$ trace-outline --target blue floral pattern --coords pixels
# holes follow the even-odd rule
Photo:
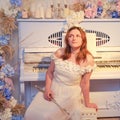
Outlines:
[[[22,0],[10,0],[11,5],[15,6],[19,6],[18,7],[22,5]]]
[[[1,55],[0,58],[0,68],[5,62],[5,61]]]
[[[14,76],[15,71],[14,70],[12,66],[9,64],[7,64],[0,70],[5,73],[6,77],[10,77]]]
[[[0,45],[4,46],[2,45],[8,45],[10,39],[10,35],[0,35]]]

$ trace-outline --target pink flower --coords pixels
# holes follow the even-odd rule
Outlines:
[[[102,0],[98,0],[97,5],[99,6],[103,6],[103,4]]]
[[[118,1],[116,5],[117,9],[117,11],[119,11],[120,13],[120,1]]]
[[[95,3],[91,3],[89,0],[86,4],[86,8],[84,12],[85,12],[85,17],[88,18],[95,18],[97,15],[97,7]]]

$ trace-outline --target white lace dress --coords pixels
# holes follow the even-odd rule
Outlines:
[[[80,114],[84,107],[84,105],[82,101],[82,97],[81,92],[80,83],[82,75],[86,73],[86,72],[90,72],[95,67],[89,65],[85,67],[81,67],[72,62],[68,61],[69,60],[64,60],[57,58],[53,55],[52,58],[53,59],[55,63],[55,67],[54,78],[52,84],[52,90],[54,94],[54,98],[58,105],[59,103],[60,107],[57,105],[54,102],[45,100],[42,92],[37,93],[37,94],[28,108],[25,115],[25,120],[80,120],[81,116],[81,114]],[[61,107],[63,108],[62,110],[59,108]],[[62,112],[65,110],[67,112]]]

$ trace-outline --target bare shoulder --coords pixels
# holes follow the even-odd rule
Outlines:
[[[85,59],[87,59],[87,63],[88,65],[92,65],[93,67],[94,63],[94,59],[92,55],[91,54],[87,54],[87,58]]]
[[[59,49],[55,51],[55,56],[59,58],[64,54],[64,48],[59,48]]]

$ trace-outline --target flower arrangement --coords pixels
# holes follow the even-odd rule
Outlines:
[[[11,5],[18,7],[20,7],[22,4],[22,0],[10,0]]]
[[[6,18],[7,19],[11,18],[15,19],[19,10],[20,10],[20,8],[22,5],[22,0],[11,0],[7,1],[4,1],[1,8],[0,9],[0,16],[1,20],[4,20]]]
[[[19,9],[20,11],[20,7],[22,4],[22,0],[9,0],[9,2],[7,1],[2,2],[4,3],[0,9],[0,45],[8,45],[9,43],[9,41],[11,37],[10,37],[13,32],[13,31],[17,29],[16,19]]]
[[[120,16],[120,8],[119,10],[120,6],[120,0],[88,0],[84,2],[84,7],[85,5],[84,10],[84,15],[85,13],[84,17],[89,19],[93,18],[91,19],[96,18],[119,18]]]
[[[14,51],[9,41],[11,40],[11,36],[16,29],[17,29],[16,19],[19,9],[20,11],[20,7],[22,4],[22,0],[11,0],[2,2],[2,3],[3,5],[1,9],[0,10],[0,120],[11,120],[13,116],[23,116],[25,112],[25,106],[22,104],[17,103],[17,101],[12,94],[15,89],[13,84],[12,77],[14,76],[15,72],[14,68],[9,64],[8,63],[9,59],[12,59],[14,52]],[[6,3],[4,4],[3,4],[4,2]]]
[[[84,10],[85,14],[85,18],[90,18],[88,19],[92,18],[95,18],[97,14],[97,7],[96,3],[89,0],[85,3],[85,9]]]
[[[0,35],[0,44],[1,46],[8,45],[9,44],[10,36],[11,35],[2,35],[4,34]]]
[[[13,54],[13,50],[12,50],[11,46],[5,45],[7,46],[1,46],[0,49],[0,120],[11,120],[13,115],[24,115],[25,111],[25,106],[21,104],[18,104],[16,99],[12,96],[12,92],[14,89],[14,87],[11,77],[15,75],[14,74],[15,72],[13,67],[9,64],[7,64],[5,58],[11,58]]]
[[[68,29],[69,28],[73,26],[79,26],[80,25],[80,21],[81,23],[84,19],[84,12],[82,11],[78,12],[74,12],[69,16],[66,18],[66,24],[64,26],[64,31],[65,33]]]
[[[80,21],[81,23],[84,19],[84,4],[82,3],[76,3],[71,6],[71,10],[72,10],[70,14],[66,19],[66,24],[64,26],[64,32],[66,32],[68,28],[72,27],[73,26],[79,26],[80,25]]]
[[[86,18],[87,19],[102,18],[119,18],[120,14],[120,0],[115,0],[117,1],[111,0],[105,0],[107,1],[101,0],[86,0],[88,1],[83,2],[85,1],[78,2],[74,4],[73,3],[70,7],[71,11],[69,16],[66,17],[66,24],[64,26],[64,32],[66,32],[68,28],[70,28],[72,26],[79,26],[82,21]]]
[[[8,45],[11,37],[10,37],[14,30],[17,29],[16,21],[14,17],[5,15],[5,14],[4,10],[0,10],[0,44],[1,46]]]
[[[12,96],[9,101],[8,99],[7,101],[6,96],[5,98],[1,92],[0,95],[0,120],[11,120],[13,115],[16,115],[14,116],[19,115],[24,115],[25,109],[24,105],[20,104],[17,104],[17,103],[16,99]]]
[[[78,2],[76,3],[74,2],[71,4],[72,1],[68,1],[67,5],[69,6],[68,8],[71,12],[71,8],[74,12],[78,12],[81,8],[82,9],[84,13],[84,17],[89,19],[98,18],[119,18],[120,16],[120,0],[84,0],[78,1],[80,0],[74,0]],[[33,5],[39,0],[9,0],[8,7],[6,6],[3,7],[5,15],[11,19],[11,17],[16,19],[17,18],[24,18],[35,17],[31,14],[33,7],[34,9],[37,7]],[[39,1],[39,3],[39,4],[43,4],[44,9],[44,13],[46,13],[46,11],[45,11],[48,4],[51,4],[50,2],[46,3],[45,2],[47,1]],[[52,3],[52,4],[56,9],[56,6],[53,1],[54,1],[56,0],[53,0]],[[60,2],[61,6],[63,5],[64,6],[62,2]],[[9,22],[13,20],[13,19],[9,21]],[[58,19],[57,16],[56,19]],[[36,4],[37,5],[38,7],[38,4]],[[25,12],[25,17],[24,15]],[[62,16],[61,18],[63,18]],[[57,2],[57,0],[56,1]]]
[[[0,13],[0,25],[1,29],[0,29],[2,34],[4,35],[5,33],[5,35],[12,34],[12,33],[17,27],[15,23],[15,18],[14,18],[10,16],[5,15],[4,10],[1,10]]]

